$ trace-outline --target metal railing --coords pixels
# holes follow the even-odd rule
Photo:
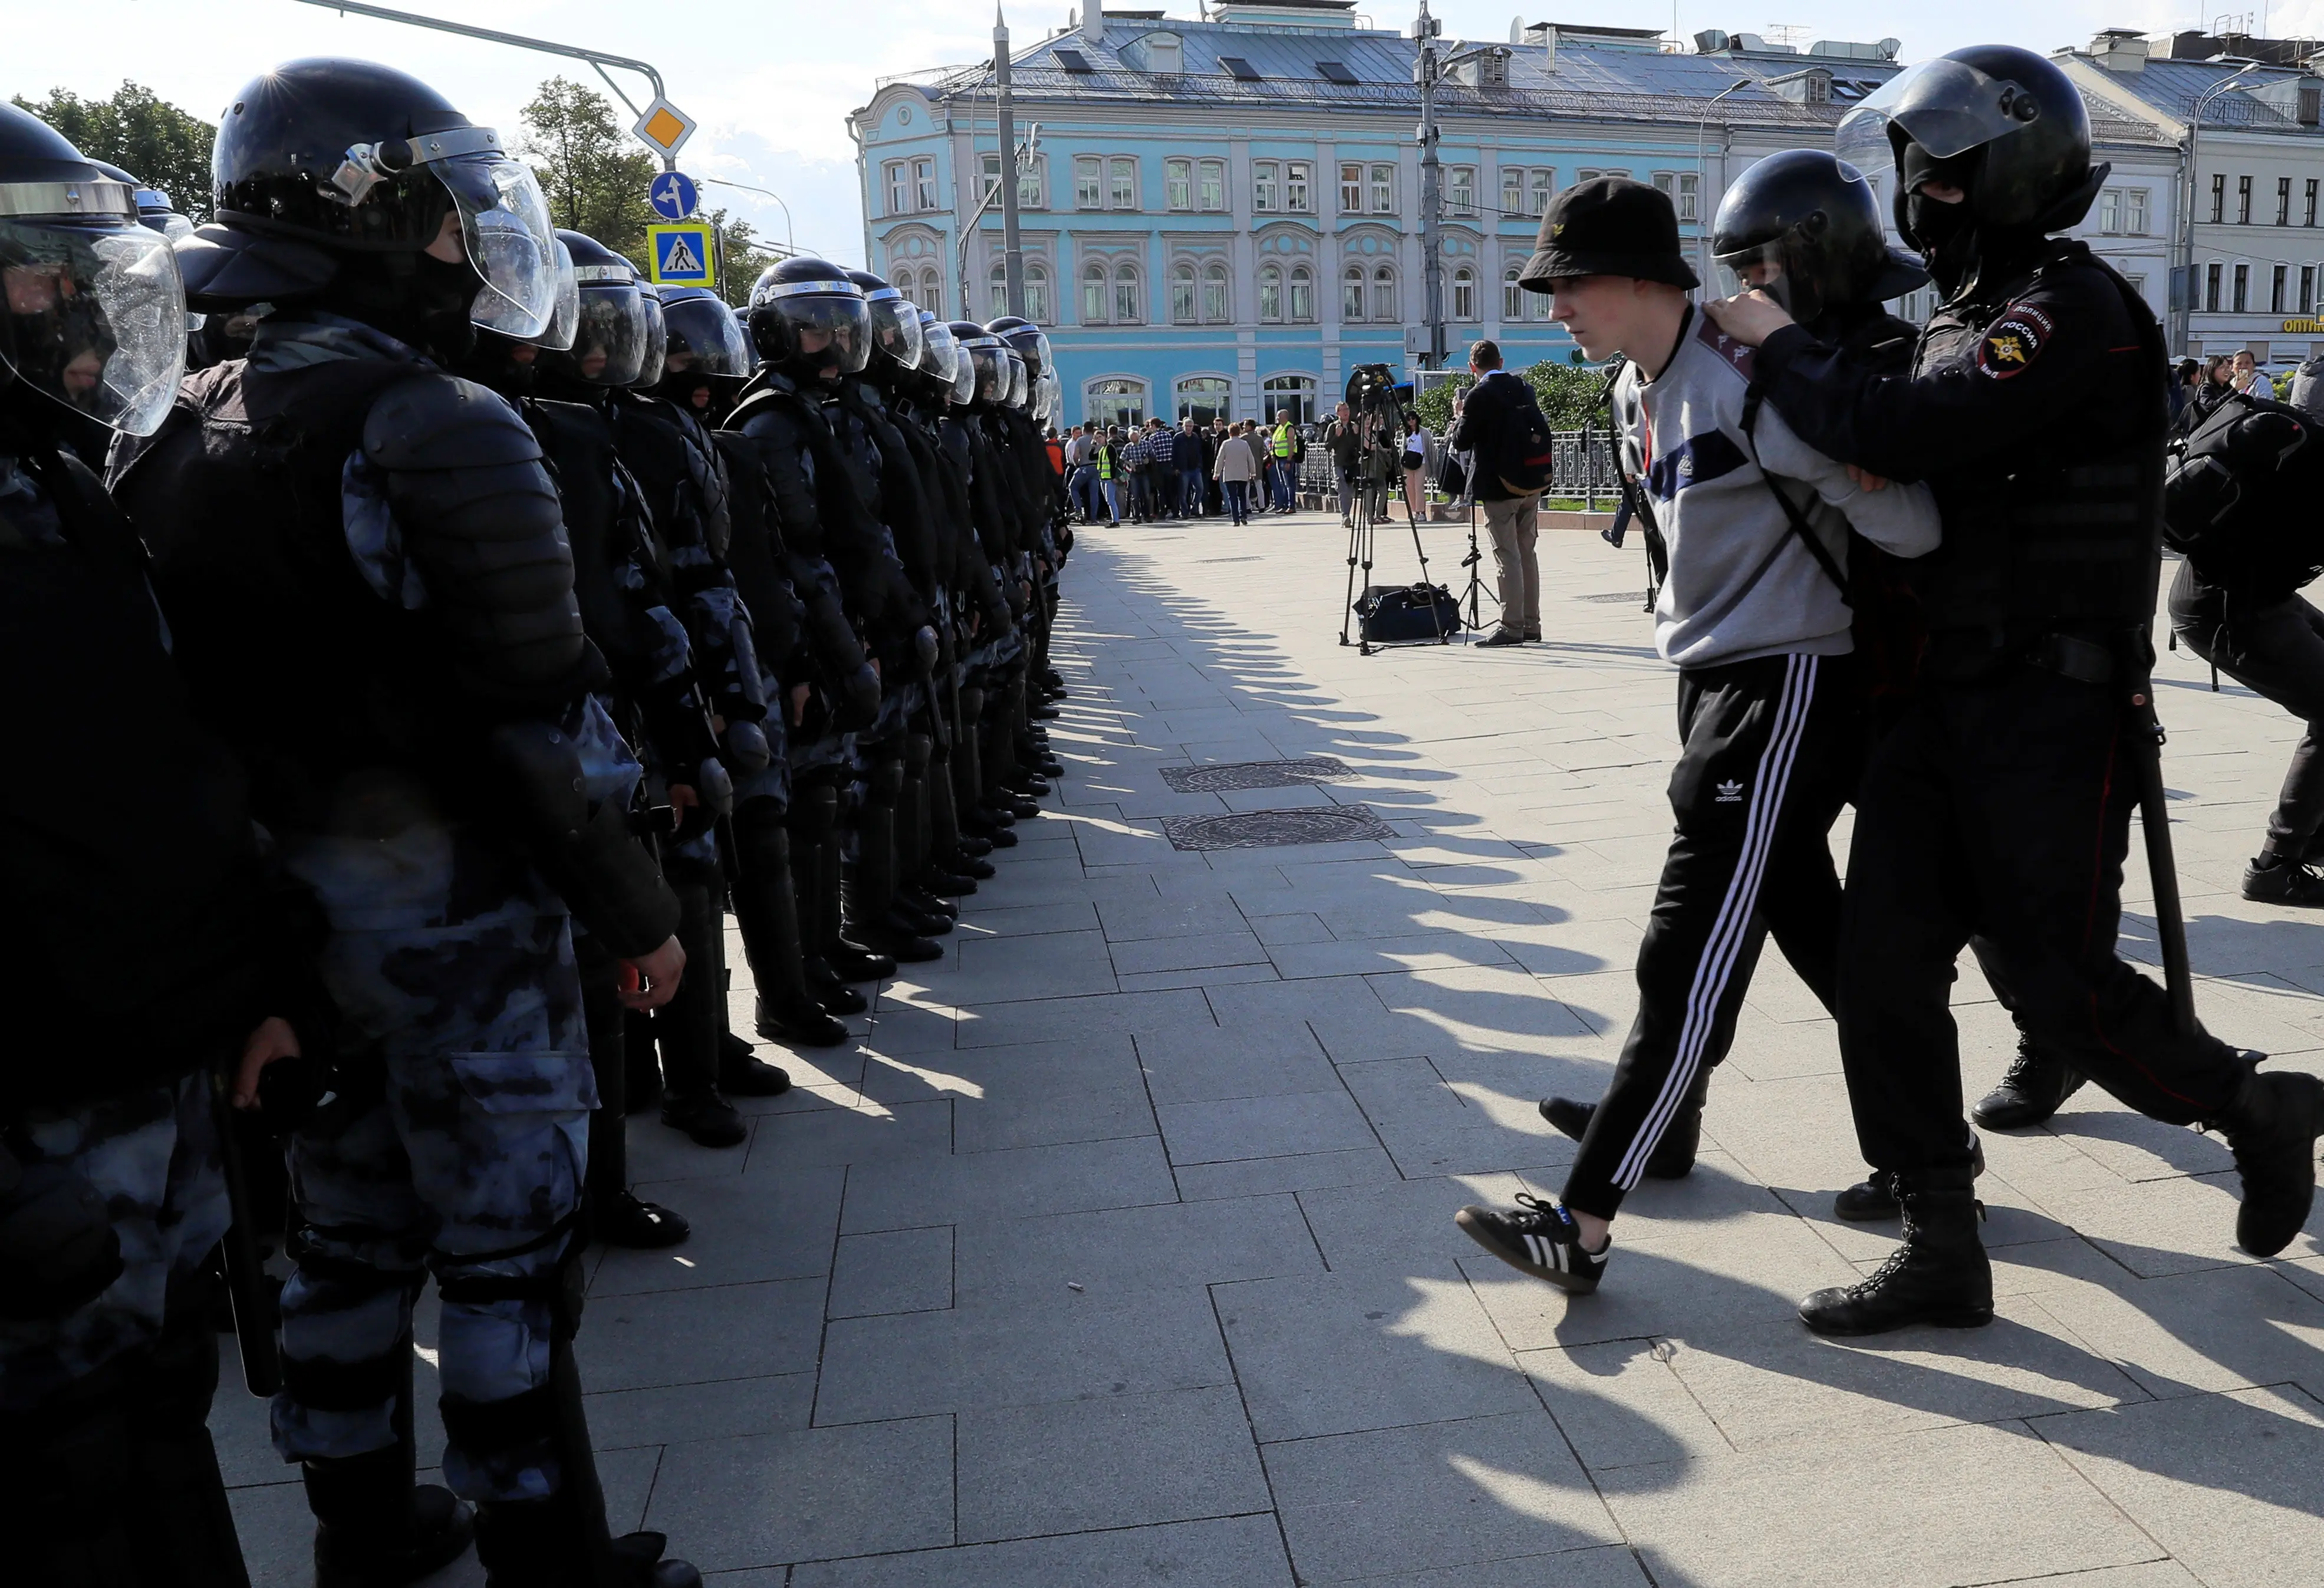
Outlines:
[[[1620,494],[1618,454],[1609,433],[1604,429],[1553,431],[1551,479],[1543,495],[1551,501],[1580,503],[1585,511],[1612,511]],[[1328,451],[1319,436],[1311,439],[1299,466],[1298,493],[1329,505],[1334,499],[1337,477]],[[1433,493],[1437,481],[1432,468],[1429,482]]]

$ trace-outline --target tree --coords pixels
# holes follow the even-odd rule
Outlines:
[[[85,100],[67,88],[54,88],[40,103],[15,97],[14,104],[51,125],[86,156],[119,166],[147,185],[167,192],[178,209],[198,223],[208,221],[212,213],[211,156],[217,128],[160,99],[151,89],[126,80],[108,100]]]
[[[658,220],[646,198],[658,165],[651,155],[631,140],[604,96],[560,76],[548,80],[521,114],[527,135],[519,151],[531,160],[557,226],[583,233],[644,267],[645,227]]]

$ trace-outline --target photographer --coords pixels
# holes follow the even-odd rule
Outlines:
[[[1538,568],[1536,549],[1539,493],[1512,488],[1505,480],[1503,462],[1532,430],[1546,435],[1548,428],[1527,383],[1503,369],[1502,354],[1495,342],[1481,338],[1471,348],[1470,371],[1479,378],[1476,386],[1455,397],[1455,420],[1447,446],[1474,454],[1473,496],[1483,514],[1493,548],[1501,617],[1494,632],[1477,643],[1483,646],[1508,646],[1541,639]]]

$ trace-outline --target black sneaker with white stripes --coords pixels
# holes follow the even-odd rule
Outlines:
[[[1576,1295],[1594,1293],[1607,1264],[1611,1242],[1593,1254],[1583,1248],[1580,1230],[1572,1214],[1554,1202],[1518,1193],[1516,1210],[1508,1213],[1471,1205],[1456,1214],[1455,1223],[1476,1242],[1505,1262]]]

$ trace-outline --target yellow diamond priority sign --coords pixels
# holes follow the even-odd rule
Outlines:
[[[656,284],[682,285],[713,289],[716,286],[715,250],[711,226],[701,222],[649,226],[650,278]]]
[[[657,97],[648,106],[632,129],[635,134],[669,158],[674,158],[699,125],[664,98]]]

